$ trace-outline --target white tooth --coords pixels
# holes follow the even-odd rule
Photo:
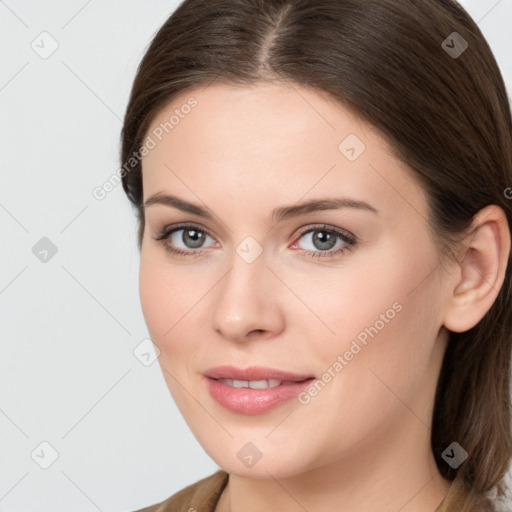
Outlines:
[[[236,388],[248,388],[249,386],[249,381],[243,380],[233,380],[232,386]]]
[[[218,381],[227,385],[231,387],[240,388],[262,389],[276,387],[281,385],[282,381],[276,379],[262,380],[246,381],[242,380],[226,379],[217,379]]]
[[[268,382],[267,380],[255,380],[253,381],[249,381],[249,387],[252,389],[260,389],[267,388],[269,387]]]

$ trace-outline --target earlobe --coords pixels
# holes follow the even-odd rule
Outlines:
[[[485,315],[496,299],[503,284],[510,252],[510,231],[505,214],[502,209],[495,205],[491,205],[481,210],[475,217],[469,235],[463,242],[466,248],[463,257],[459,262],[460,270],[460,276],[453,289],[445,315],[444,326],[452,332],[464,332],[475,326]]]

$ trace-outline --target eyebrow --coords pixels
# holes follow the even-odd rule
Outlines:
[[[371,212],[378,215],[378,210],[368,203],[364,201],[350,198],[326,198],[312,200],[289,206],[279,207],[273,210],[272,215],[273,222],[281,222],[287,219],[297,216],[317,211],[330,210],[346,208],[352,208]],[[173,207],[187,213],[193,214],[206,219],[213,219],[213,215],[208,208],[204,208],[184,200],[172,195],[157,193],[148,198],[144,203],[144,208],[157,204]]]

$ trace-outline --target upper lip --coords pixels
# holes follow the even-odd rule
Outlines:
[[[214,379],[228,379],[249,381],[256,380],[265,380],[274,379],[284,381],[303,381],[313,377],[312,375],[300,374],[290,372],[277,369],[256,366],[248,367],[244,369],[226,365],[213,367],[204,372],[204,376]]]

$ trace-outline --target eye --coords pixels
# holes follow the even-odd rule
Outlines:
[[[301,232],[298,240],[305,240],[303,247],[306,251],[306,255],[313,257],[330,257],[337,254],[342,254],[346,251],[351,249],[357,244],[357,239],[351,234],[340,229],[324,225]],[[295,243],[290,247],[295,248],[298,246],[298,242],[293,242]]]
[[[350,233],[340,229],[325,225],[321,225],[302,231],[298,239],[292,244],[291,248],[298,248],[298,240],[305,239],[307,248],[302,247],[307,257],[329,257],[340,255],[354,247],[357,242],[356,237]],[[188,256],[199,256],[208,241],[216,242],[205,229],[194,224],[188,223],[179,225],[169,226],[163,229],[154,239],[163,243],[167,251],[175,255]]]
[[[213,241],[213,238],[202,228],[200,228],[193,224],[184,224],[176,226],[167,227],[154,239],[164,243],[166,250],[172,253],[183,255],[195,255],[201,252],[197,250],[204,248],[204,244],[208,239]]]

